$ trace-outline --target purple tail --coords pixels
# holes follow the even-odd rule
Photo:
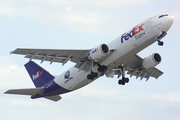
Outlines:
[[[37,87],[41,87],[48,83],[54,79],[54,76],[53,76],[48,72],[32,61],[29,61],[28,63],[24,65],[35,86]]]

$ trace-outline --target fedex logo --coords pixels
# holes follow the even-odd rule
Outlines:
[[[42,72],[44,71],[38,71],[36,75],[32,75],[32,79],[35,80],[44,73]]]
[[[96,52],[97,50],[98,52],[98,48],[97,48],[93,50],[92,53],[92,54]]]
[[[121,37],[121,43],[123,43],[123,40],[127,40],[126,41],[130,39],[128,38],[131,38],[135,35],[144,30],[143,28],[144,27],[142,26],[146,24],[142,24],[142,25],[138,25],[133,28],[133,30],[128,33],[124,33]]]

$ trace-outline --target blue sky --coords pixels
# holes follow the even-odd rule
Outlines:
[[[0,119],[5,120],[36,120],[43,119],[47,120],[51,119],[76,120],[82,119],[91,120],[115,120],[119,119],[128,120],[155,120],[159,119],[168,120],[170,119],[175,120],[180,120],[179,110],[180,112],[180,91],[179,70],[180,66],[179,62],[180,56],[179,52],[180,38],[178,33],[180,32],[180,9],[179,7],[180,1],[176,0],[128,0],[124,1],[110,0],[78,0],[74,1],[70,0],[25,0],[1,0],[0,3],[0,86]],[[124,86],[119,86],[117,83],[118,80],[115,76],[113,79],[104,77],[100,78],[89,85],[74,92],[62,95],[63,99],[58,102],[52,102],[42,98],[33,100],[26,96],[6,95],[2,94],[8,89],[25,88],[32,88],[34,87],[23,65],[29,61],[19,55],[10,55],[10,52],[17,48],[40,48],[63,49],[90,49],[102,43],[108,43],[147,18],[162,13],[167,13],[175,17],[174,23],[169,31],[167,36],[163,38],[164,46],[160,47],[155,43],[138,54],[143,58],[147,57],[151,54],[156,52],[160,54],[162,58],[162,62],[156,67],[165,73],[157,80],[152,78],[148,81],[131,78],[129,83]],[[75,63],[69,63],[63,66],[58,63],[49,64],[48,62],[43,62],[42,66],[53,74],[58,75],[73,65]],[[41,61],[34,61],[39,64]]]

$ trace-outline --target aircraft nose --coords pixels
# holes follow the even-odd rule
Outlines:
[[[172,16],[166,16],[166,18],[164,22],[163,23],[163,27],[164,25],[163,30],[164,31],[166,31],[167,32],[170,28],[172,25],[174,21],[174,17]]]
[[[171,25],[172,25],[174,21],[174,17],[173,16],[169,16],[169,21]]]

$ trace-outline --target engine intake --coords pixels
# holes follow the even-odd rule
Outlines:
[[[106,44],[102,44],[96,47],[91,50],[89,55],[88,58],[90,60],[97,60],[107,55],[108,53],[109,55],[109,48]]]
[[[161,61],[161,56],[157,53],[155,53],[145,58],[142,63],[141,68],[142,69],[148,69],[154,67],[160,63]]]

